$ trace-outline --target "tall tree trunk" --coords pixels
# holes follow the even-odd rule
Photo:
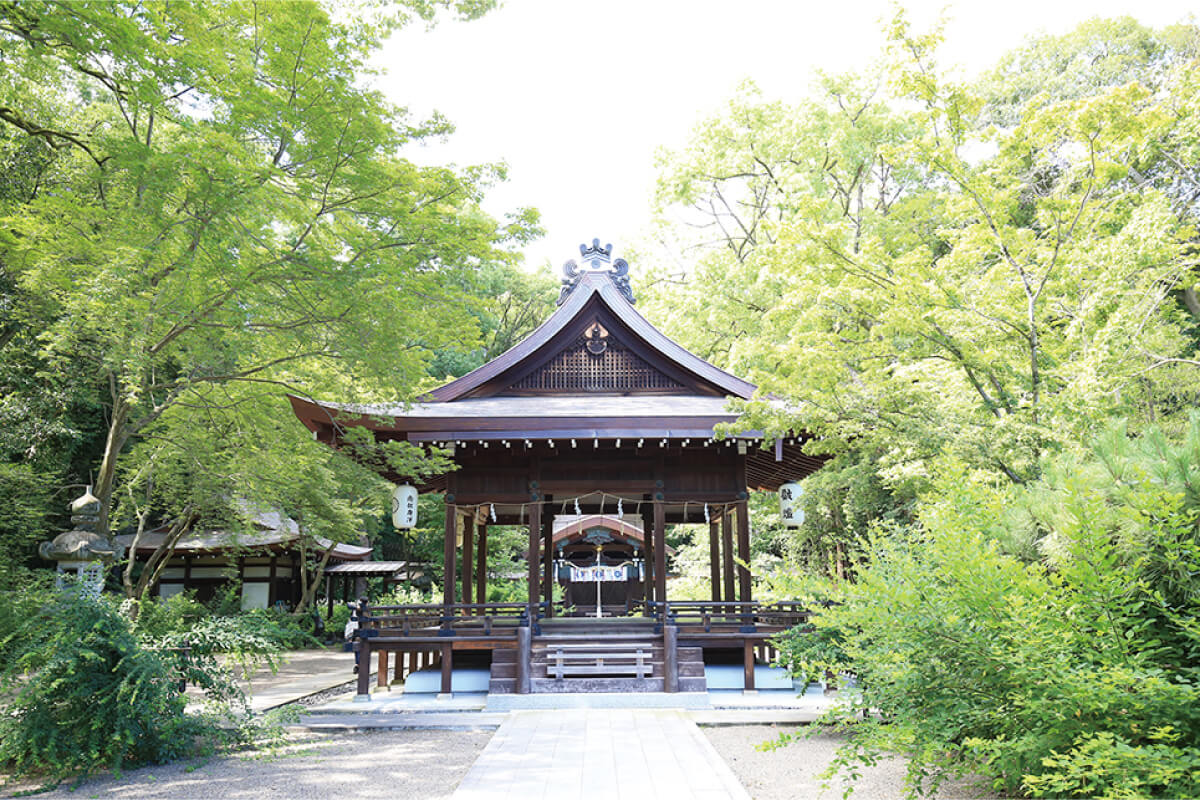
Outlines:
[[[314,571],[311,581],[307,584],[294,613],[301,614],[311,605],[315,597],[316,591],[320,585],[334,546],[332,542],[322,555]],[[302,563],[302,572],[308,567]]]
[[[128,404],[118,391],[114,391],[112,412],[109,424],[103,456],[99,467],[93,492],[100,502],[99,518],[97,531],[107,538],[110,534],[110,520],[117,462],[121,451],[128,440],[128,430],[127,426],[130,409]]]
[[[148,589],[155,584],[175,551],[176,545],[183,535],[189,531],[198,517],[191,508],[186,508],[171,526],[161,543],[150,556],[134,588],[131,598],[135,606],[141,603]],[[135,552],[131,550],[130,558],[135,558]]]

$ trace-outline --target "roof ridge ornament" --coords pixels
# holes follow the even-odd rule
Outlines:
[[[601,246],[599,238],[594,238],[590,246],[583,244],[579,245],[582,265],[573,260],[566,261],[563,268],[562,286],[557,304],[561,305],[577,285],[582,274],[607,274],[625,299],[631,304],[636,303],[628,277],[629,265],[623,258],[611,259],[613,247],[611,243]]]

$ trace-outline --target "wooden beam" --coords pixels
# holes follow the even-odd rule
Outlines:
[[[458,512],[457,507],[453,502],[447,502],[445,508],[444,549],[443,604],[448,606],[455,603],[456,573],[456,529]]]
[[[735,507],[737,512],[737,538],[738,558],[741,563],[737,566],[739,589],[739,601],[744,602],[751,602],[752,585],[749,567],[750,557],[750,530],[749,523],[748,502],[744,500],[738,502]]]
[[[487,538],[488,528],[486,523],[481,522],[477,525],[478,530],[476,584],[477,594],[476,603],[481,604],[486,603],[487,595]]]
[[[719,529],[717,520],[710,517],[709,532],[710,567],[711,599],[715,601],[721,601],[721,577],[720,562]]]
[[[723,600],[728,601],[734,601],[735,597],[734,582],[735,578],[733,556],[733,540],[731,510],[726,506],[722,511],[721,521],[722,535],[723,581]]]
[[[461,595],[463,603],[470,603],[474,593],[473,579],[474,563],[474,532],[475,524],[473,514],[466,514],[463,518],[462,575],[462,588]]]

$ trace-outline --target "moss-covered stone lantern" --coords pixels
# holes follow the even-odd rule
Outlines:
[[[89,486],[85,493],[70,504],[72,530],[60,534],[51,541],[42,543],[38,551],[43,558],[57,562],[57,586],[62,589],[72,572],[77,585],[84,591],[97,597],[103,588],[106,567],[115,557],[114,547],[107,539],[95,530],[99,520],[100,500],[93,495]]]

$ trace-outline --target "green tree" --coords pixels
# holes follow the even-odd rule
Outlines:
[[[869,562],[840,593],[841,604],[816,615],[817,636],[791,636],[781,646],[790,661],[855,671],[864,689],[855,711],[872,710],[843,757],[847,763],[882,748],[911,753],[910,779],[915,788],[925,775],[965,768],[991,777],[1007,792],[1054,797],[1192,797],[1200,786],[1200,721],[1196,679],[1200,666],[1200,582],[1200,415],[1192,414],[1184,436],[1176,440],[1151,427],[1134,438],[1121,423],[1107,427],[1087,450],[1073,450],[1050,459],[1044,478],[1025,486],[1004,485],[974,477],[961,465],[940,477],[919,509],[919,524],[905,535],[875,536],[869,547]],[[1006,541],[1030,540],[1039,557],[1033,562],[1004,553]]]
[[[813,480],[806,535],[861,536],[866,526],[850,522],[887,514],[902,522],[946,455],[1018,485],[1038,478],[1045,457],[1088,435],[1107,415],[1126,414],[1137,423],[1174,420],[1196,397],[1194,324],[1183,301],[1196,281],[1192,225],[1167,177],[1139,180],[1129,165],[1164,163],[1169,142],[1190,145],[1194,126],[1191,61],[1177,53],[1123,73],[1128,80],[1081,80],[1057,96],[1020,90],[1001,95],[995,77],[982,88],[947,81],[934,61],[939,34],[916,35],[900,13],[890,27],[891,51],[882,70],[859,78],[822,78],[814,101],[797,107],[764,101],[749,88],[719,118],[706,122],[687,149],[665,158],[659,193],[662,212],[667,235],[692,257],[690,273],[653,275],[646,297],[672,333],[689,344],[710,343],[706,354],[754,379],[771,402],[750,403],[743,424],[778,435],[797,429],[816,435],[809,449],[837,456],[832,471]],[[1149,88],[1135,79],[1161,67],[1171,73]],[[1008,125],[993,124],[1002,96]]]
[[[322,469],[339,470],[306,449],[279,395],[284,389],[409,397],[438,348],[471,339],[478,326],[460,309],[456,290],[516,259],[504,245],[532,234],[535,215],[523,211],[503,226],[479,211],[478,202],[497,169],[419,167],[404,157],[406,149],[451,130],[443,119],[415,120],[364,85],[368,58],[389,30],[413,16],[431,19],[441,7],[477,17],[490,2],[447,2],[403,4],[394,15],[336,20],[315,3],[5,3],[0,8],[1,80],[7,97],[0,118],[9,135],[49,160],[46,183],[54,186],[4,206],[0,252],[16,326],[44,323],[35,340],[38,369],[54,382],[73,374],[104,390],[106,432],[95,478],[105,531],[117,520],[166,520],[173,540],[202,518],[230,517],[230,502],[251,488],[264,494],[252,500],[304,511],[307,529],[346,536],[346,517],[316,495],[339,480],[313,477]],[[245,485],[253,475],[272,475],[291,488],[270,493],[267,479]]]

